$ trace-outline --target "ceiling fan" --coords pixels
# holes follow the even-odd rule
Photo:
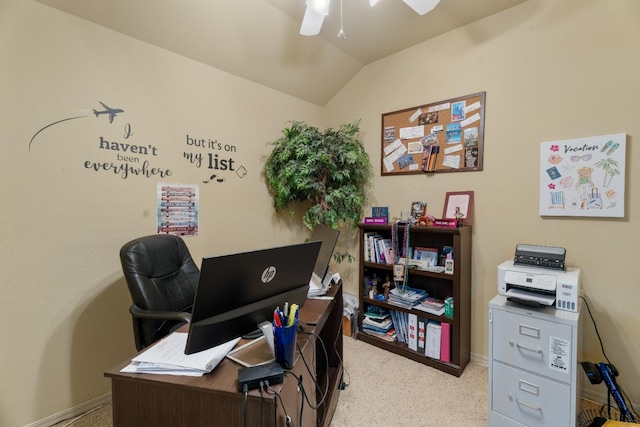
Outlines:
[[[329,5],[331,0],[306,0],[306,8],[302,23],[300,30],[300,35],[311,36],[319,34],[325,17],[329,14]],[[402,0],[418,14],[423,15],[429,12],[439,4],[440,0]],[[342,26],[337,37],[345,38]],[[380,0],[369,0],[371,8]],[[341,1],[341,15],[342,13],[342,0]]]

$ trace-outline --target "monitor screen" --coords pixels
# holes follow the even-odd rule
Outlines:
[[[321,241],[322,243],[316,262],[313,273],[318,276],[321,282],[324,280],[336,244],[340,233],[340,231],[321,224],[316,226],[309,241]]]
[[[284,303],[303,305],[307,295],[310,279],[322,244],[318,240],[305,243],[235,254],[204,258],[201,267],[199,280],[194,301],[185,354],[190,354],[210,348],[251,332],[258,328],[260,322],[273,320],[274,309],[279,306],[283,308]]]

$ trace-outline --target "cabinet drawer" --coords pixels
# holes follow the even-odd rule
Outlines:
[[[500,310],[492,310],[492,348],[493,360],[500,361],[523,369],[568,383],[571,383],[571,370],[576,368],[571,366],[572,346],[576,345],[573,341],[572,330],[570,326]]]
[[[533,425],[541,427],[548,426],[552,427],[573,425],[570,416],[570,386],[523,371],[497,362],[492,362],[493,377],[491,382],[492,404],[491,410],[520,423],[531,426]]]

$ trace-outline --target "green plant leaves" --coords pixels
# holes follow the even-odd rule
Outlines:
[[[312,203],[303,216],[303,223],[312,230],[318,223],[337,228],[343,223],[356,227],[362,216],[362,209],[366,201],[366,189],[372,177],[372,168],[363,144],[357,139],[359,131],[359,121],[342,125],[336,130],[330,128],[322,132],[302,121],[292,121],[290,127],[283,129],[283,136],[277,140],[269,143],[275,147],[265,163],[264,171],[276,212],[286,210],[292,213],[291,202],[308,201]]]

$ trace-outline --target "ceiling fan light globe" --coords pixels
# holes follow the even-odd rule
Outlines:
[[[329,13],[329,8],[330,0],[306,0],[307,10],[312,9],[316,13],[323,16],[327,16]]]

